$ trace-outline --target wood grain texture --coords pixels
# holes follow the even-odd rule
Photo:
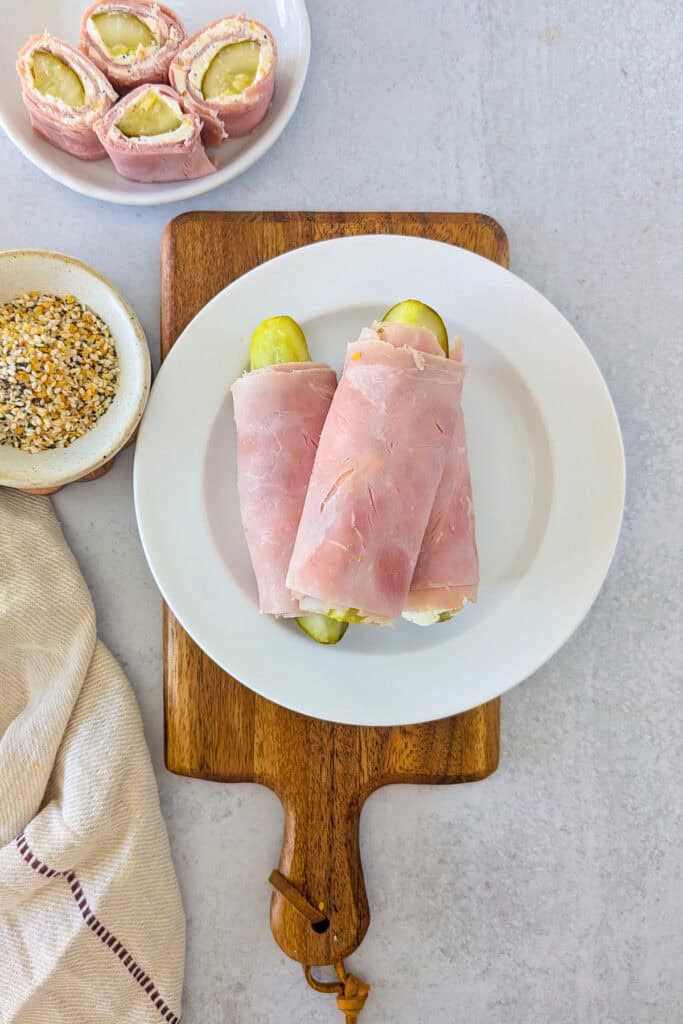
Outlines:
[[[362,941],[370,921],[359,848],[359,821],[363,803],[376,788],[393,783],[454,783],[481,780],[497,768],[499,751],[499,700],[445,720],[406,727],[378,728],[346,726],[312,719],[282,708],[258,696],[222,671],[195,645],[166,607],[164,611],[164,682],[167,767],[173,772],[212,780],[262,783],[278,795],[285,810],[285,830],[279,870],[316,907],[322,903],[331,926],[321,933],[277,891],[272,894],[271,925],[275,939],[289,957],[309,965],[324,965],[352,953]],[[471,214],[339,213],[197,213],[181,215],[169,224],[163,240],[161,324],[162,358],[196,313],[221,289],[257,264],[296,247],[332,237],[364,233],[395,233],[428,237],[462,246],[507,266],[509,249],[503,229],[488,216]]]

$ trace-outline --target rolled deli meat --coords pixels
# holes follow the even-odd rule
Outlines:
[[[427,626],[448,619],[478,598],[479,562],[475,531],[475,520],[463,405],[458,401],[455,429],[439,486],[422,543],[420,553],[403,614],[405,618],[419,625]],[[458,338],[450,347],[450,359],[462,361],[462,343]]]
[[[395,347],[383,340],[381,329],[365,329],[357,342],[349,344],[343,372],[322,432],[287,577],[287,585],[303,610],[344,617],[348,620],[387,624],[402,614],[456,426],[465,369],[459,362],[445,359],[443,354],[407,346]]]
[[[242,523],[258,588],[260,612],[273,615],[294,617],[300,615],[299,603],[286,587],[285,581],[320,436],[336,385],[336,374],[329,366],[313,362],[277,363],[248,373],[238,379],[231,387],[237,436],[237,480]]]
[[[464,416],[460,397],[458,397],[455,428],[442,475],[422,542],[418,559],[403,613],[403,617],[417,624],[426,626],[450,618],[469,603],[475,603],[478,597],[479,565],[475,534],[475,522]],[[434,334],[426,327],[393,323],[380,323],[373,325],[377,335],[390,344],[400,347],[405,345],[444,356]],[[463,358],[462,338],[456,336],[449,341],[449,358],[461,363]]]

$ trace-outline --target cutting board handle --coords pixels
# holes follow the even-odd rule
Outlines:
[[[331,742],[322,763],[322,771],[313,770],[314,765],[320,766],[322,760],[299,748],[298,754],[290,748],[286,774],[286,788],[279,795],[285,811],[284,837],[278,869],[310,906],[319,912],[324,920],[313,923],[294,902],[278,891],[274,891],[271,904],[271,928],[277,943],[289,957],[309,966],[330,964],[352,953],[360,944],[369,926],[370,916],[362,869],[359,839],[359,824],[363,798],[360,788],[358,775],[349,771],[348,751],[342,752]],[[321,732],[329,732],[321,722]]]

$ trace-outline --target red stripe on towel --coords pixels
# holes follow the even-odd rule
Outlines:
[[[46,878],[63,877],[68,885],[74,900],[86,924],[104,945],[108,946],[125,967],[168,1024],[181,1024],[179,1017],[173,1013],[159,993],[155,985],[118,940],[105,927],[90,908],[80,883],[73,869],[65,872],[50,868],[34,855],[22,832],[16,838],[15,843],[20,854],[26,863],[35,871]]]

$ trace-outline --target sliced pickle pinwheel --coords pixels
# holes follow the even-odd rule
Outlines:
[[[30,116],[33,129],[55,146],[82,159],[95,161],[106,155],[93,127],[117,101],[117,94],[102,72],[86,56],[64,42],[45,33],[31,38],[19,52],[17,58],[17,70],[21,81],[23,100]]]
[[[118,2],[97,2],[88,7],[81,18],[80,41],[81,48],[109,79],[122,94],[142,84],[166,82],[170,65],[186,36],[183,25],[173,11],[161,4],[147,0],[118,0]]]
[[[265,26],[243,15],[235,15],[220,19],[207,26],[186,41],[172,62],[169,71],[170,80],[175,89],[194,106],[204,123],[205,141],[210,145],[217,145],[223,138],[247,135],[263,119],[270,105],[274,89],[277,49],[274,38]]]
[[[162,85],[143,85],[132,91],[119,101],[96,126],[97,135],[119,174],[128,179],[143,182],[161,182],[198,178],[211,173],[216,169],[202,146],[200,119],[170,87]]]

